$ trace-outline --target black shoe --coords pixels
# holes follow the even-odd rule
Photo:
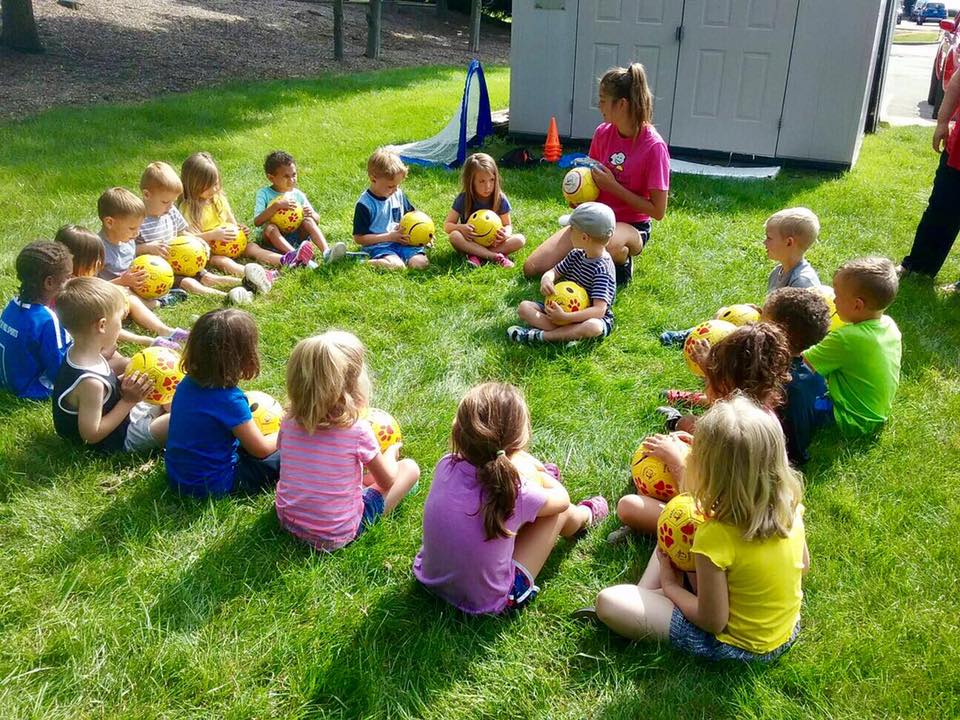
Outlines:
[[[158,303],[160,307],[166,307],[175,305],[186,300],[188,296],[185,290],[177,288],[170,290],[168,293],[158,299]]]
[[[570,615],[571,619],[586,620],[597,620],[598,618],[595,608],[590,606],[574,610]]]
[[[622,265],[618,264],[614,265],[615,269],[616,283],[618,287],[625,285],[631,281],[632,277],[632,256],[628,255],[626,262]]]
[[[664,416],[664,425],[667,432],[672,432],[676,431],[676,427],[683,414],[676,409],[668,406],[659,406],[656,410]]]

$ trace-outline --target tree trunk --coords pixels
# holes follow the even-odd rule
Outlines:
[[[443,18],[447,16],[448,12],[448,0],[436,0],[436,12],[437,16]]]
[[[334,22],[334,54],[335,60],[342,60],[344,53],[344,39],[343,22],[344,0],[334,0],[333,14]]]
[[[38,32],[32,6],[32,0],[2,0],[2,31],[0,31],[0,45],[27,52],[43,52],[43,47]]]
[[[368,32],[366,56],[372,59],[379,59],[381,47],[381,0],[369,0],[367,15]]]
[[[471,9],[470,48],[471,52],[475,53],[479,52],[480,38],[480,28],[482,12],[482,4],[481,0],[472,0]]]

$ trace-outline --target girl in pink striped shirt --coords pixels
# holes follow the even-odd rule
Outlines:
[[[294,348],[287,365],[287,392],[291,405],[281,427],[278,443],[281,461],[280,477],[276,492],[276,508],[280,524],[293,534],[321,550],[332,551],[344,546],[358,537],[382,515],[390,512],[418,481],[420,469],[412,459],[398,459],[400,444],[393,445],[382,454],[369,422],[358,417],[368,403],[370,384],[365,362],[365,348],[358,338],[347,332],[333,330],[303,340]],[[364,467],[371,473],[374,484],[368,487],[363,486]]]

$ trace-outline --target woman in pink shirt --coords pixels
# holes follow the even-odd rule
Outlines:
[[[280,476],[276,491],[276,510],[281,526],[319,550],[336,550],[357,538],[382,515],[390,512],[417,482],[421,470],[412,459],[398,460],[400,445],[395,444],[382,453],[369,422],[360,418],[361,411],[367,406],[370,386],[365,360],[365,347],[353,334],[335,330],[302,340],[294,349],[287,364],[287,391],[291,404],[279,434]],[[363,469],[368,469],[375,483],[369,487],[363,487]]]
[[[599,93],[599,108],[604,121],[597,127],[588,154],[593,160],[592,173],[600,192],[597,200],[613,208],[617,223],[616,230],[607,247],[615,263],[618,285],[628,282],[632,275],[632,256],[639,254],[650,235],[650,218],[661,220],[666,212],[670,169],[667,145],[652,124],[652,99],[643,66],[635,62],[628,68],[612,68],[601,79]],[[539,276],[555,266],[572,248],[569,227],[554,234],[537,248],[524,263],[524,273],[529,277]]]

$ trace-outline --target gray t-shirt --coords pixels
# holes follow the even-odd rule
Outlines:
[[[131,241],[115,244],[106,239],[105,233],[101,230],[99,234],[104,250],[104,260],[99,277],[110,282],[119,277],[128,270],[136,254],[135,242]]]
[[[784,275],[782,265],[777,265],[771,273],[768,279],[768,293],[781,288],[787,287],[804,288],[819,287],[821,283],[817,273],[807,260],[803,259],[789,274]]]

